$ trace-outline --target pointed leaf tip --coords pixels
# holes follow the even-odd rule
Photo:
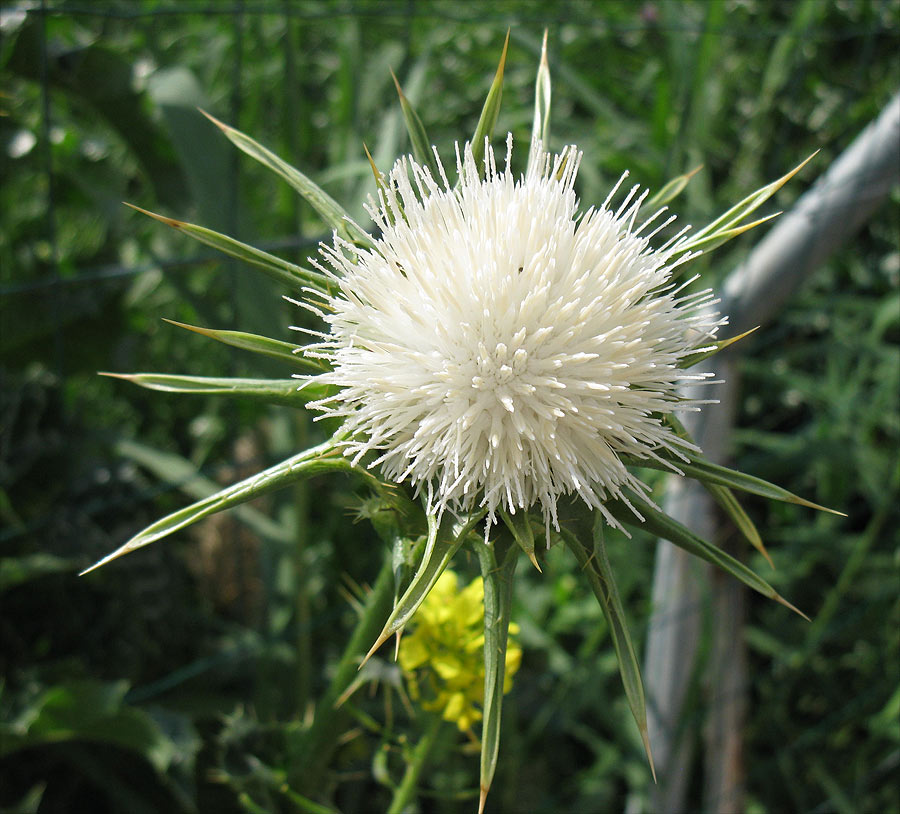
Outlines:
[[[424,551],[415,573],[403,594],[395,601],[395,605],[378,638],[363,660],[363,665],[379,647],[393,635],[402,631],[418,609],[473,527],[485,515],[486,509],[470,516],[459,528],[453,527],[447,521],[439,523],[435,517],[428,516],[428,536]]]
[[[526,511],[522,511],[511,514],[501,508],[501,518],[519,546],[525,553],[538,572],[542,574],[542,570],[537,560],[535,552],[535,541],[534,534]]]
[[[391,71],[392,76],[397,90],[402,113],[415,159],[420,165],[427,166],[434,179],[438,179],[440,175],[439,171],[424,124],[408,99],[403,92],[396,75]]]
[[[550,130],[551,82],[550,72],[547,54],[548,30],[545,28],[539,65],[535,81],[535,100],[532,130],[532,141],[540,139],[544,149],[548,150]]]
[[[824,506],[805,499],[795,495],[795,500],[791,501],[799,505],[841,517],[848,517],[847,513]]]
[[[646,726],[640,733],[651,771],[654,784],[658,784],[658,781],[650,744],[648,731],[647,731]]]
[[[392,68],[389,67],[389,71],[394,82],[398,95],[401,99],[405,97],[404,96],[401,86],[397,77]]]
[[[808,622],[812,622],[809,616],[808,616],[791,603],[778,594],[777,593],[771,597],[773,600],[799,615]]]
[[[374,175],[376,183],[382,179],[383,175],[377,168],[374,162],[374,160],[365,142],[363,142],[363,148],[366,156]]]
[[[131,203],[123,201],[122,203],[126,206],[147,216],[174,228],[179,229],[186,225],[185,222],[154,213]]]
[[[164,322],[235,348],[260,354],[286,362],[295,367],[302,367],[315,373],[324,371],[324,366],[316,360],[301,355],[303,348],[294,344],[266,337],[239,331],[214,329],[187,324],[170,319],[162,318]]]
[[[126,553],[127,552],[119,550],[99,560],[87,568],[78,573],[79,577],[84,576],[98,569]]]
[[[329,280],[323,273],[308,270],[207,228],[190,223],[162,216],[136,206],[125,203],[130,207],[160,222],[177,229],[203,244],[248,263],[282,284],[292,288],[301,288],[311,283],[321,291],[329,291]]]
[[[344,458],[333,457],[335,439],[330,440],[302,452],[162,518],[144,529],[114,551],[81,573],[86,574],[120,557],[166,537],[208,516],[239,505],[260,496],[285,487],[302,478],[307,478],[324,471],[352,471],[362,475],[366,473],[355,468]]]
[[[720,507],[732,520],[737,528],[751,544],[766,560],[771,568],[775,570],[774,564],[755,525],[730,489],[719,484],[703,482],[703,486],[716,501]]]
[[[348,213],[327,193],[303,173],[282,159],[270,150],[242,132],[221,122],[206,112],[201,110],[204,115],[220,128],[228,139],[240,150],[278,175],[298,192],[318,213],[325,224],[333,228],[345,239],[370,249],[374,245],[370,235],[351,219]]]
[[[476,166],[480,167],[484,158],[485,140],[490,140],[498,117],[501,102],[504,73],[510,35],[510,29],[508,29],[503,49],[496,73],[487,96],[471,142],[472,155]]]
[[[226,132],[231,129],[229,125],[226,124],[209,113],[203,109],[198,107],[197,110],[215,125],[222,130]]]
[[[381,632],[378,638],[360,662],[358,669],[361,670],[378,649],[395,633],[386,629]]]

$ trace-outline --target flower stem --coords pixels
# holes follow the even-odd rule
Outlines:
[[[443,722],[441,715],[435,714],[431,716],[426,730],[416,746],[403,778],[395,792],[387,814],[403,814],[407,809],[417,788],[420,775],[428,760],[438,738]]]
[[[299,734],[291,749],[291,787],[308,793],[322,790],[323,774],[333,753],[343,729],[343,724],[347,713],[336,706],[336,702],[357,674],[362,655],[366,652],[383,627],[391,610],[393,598],[393,575],[390,556],[387,556],[367,601],[363,613],[345,650],[333,678],[317,706],[313,722],[309,729]]]

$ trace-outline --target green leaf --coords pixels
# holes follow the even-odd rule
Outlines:
[[[129,207],[188,235],[202,243],[256,267],[280,284],[298,290],[310,285],[326,293],[332,284],[324,274],[306,269],[207,228],[163,216],[130,204],[125,203]]]
[[[545,28],[540,60],[535,83],[535,103],[532,133],[532,141],[540,139],[545,151],[549,151],[551,96],[551,80],[547,54],[547,46],[548,32]]]
[[[645,207],[652,209],[660,207],[670,202],[678,196],[685,188],[693,176],[702,169],[701,165],[692,170],[676,177],[667,182],[658,192],[647,200],[644,204]]]
[[[221,484],[203,475],[193,462],[179,455],[161,450],[129,440],[123,440],[116,443],[115,448],[116,454],[130,459],[146,469],[163,482],[171,485],[177,488],[189,497],[198,500],[205,499],[217,493],[221,488]],[[273,521],[268,515],[250,506],[242,505],[235,508],[235,515],[254,532],[262,537],[289,545],[295,541],[296,534],[293,530]]]
[[[416,564],[421,558],[427,538],[421,538],[418,542],[396,534],[391,545],[391,560],[394,579],[394,591],[393,604],[395,608],[402,596],[408,588],[416,572]]]
[[[708,250],[768,220],[771,216],[740,227],[739,223],[769,199],[811,160],[819,152],[816,151],[787,174],[754,192],[703,228],[679,246],[679,252],[690,251],[701,248]]]
[[[337,231],[339,236],[366,248],[372,248],[374,244],[370,236],[350,219],[346,211],[328,194],[305,175],[248,136],[224,123],[204,111],[200,111],[211,121],[220,128],[229,140],[242,151],[279,175],[298,192],[319,214],[327,224]]]
[[[727,339],[714,342],[678,360],[677,367],[683,369],[689,368],[710,357],[749,335],[757,330],[757,326],[737,336]]]
[[[432,176],[436,181],[440,179],[440,173],[431,147],[431,143],[428,137],[422,121],[403,92],[396,76],[391,70],[391,75],[394,81],[398,95],[405,124],[409,135],[414,157],[420,165],[427,166]]]
[[[636,494],[632,500],[635,507],[645,518],[642,523],[625,504],[619,501],[606,502],[605,506],[616,519],[623,524],[646,531],[654,535],[665,539],[694,555],[720,568],[738,579],[752,589],[792,610],[808,620],[809,618],[777,593],[773,587],[740,561],[695,534],[682,524],[654,507]]]
[[[210,338],[230,346],[278,359],[315,372],[323,372],[324,368],[322,363],[317,360],[307,358],[300,353],[303,347],[264,336],[237,331],[210,329],[183,323],[164,318],[165,322]]]
[[[795,504],[841,516],[847,516],[845,513],[816,504],[764,480],[713,463],[695,453],[689,462],[671,459],[671,463],[685,474],[706,484],[711,483],[755,494],[766,498]],[[672,414],[663,415],[663,421],[672,428],[678,437],[693,443],[693,439],[679,420]],[[629,463],[650,468],[671,471],[671,467],[660,461],[629,458]]]
[[[484,644],[485,682],[481,749],[479,814],[482,813],[495,771],[498,757],[502,705],[506,666],[506,655],[511,608],[514,573],[518,560],[516,545],[508,544],[505,548],[503,535],[491,544],[476,542],[474,547],[480,563],[484,587]]]
[[[509,30],[508,30],[500,60],[494,79],[488,93],[471,142],[472,153],[476,166],[482,171],[481,165],[484,158],[485,148],[485,139],[491,138],[498,117],[502,95],[503,78],[509,40]]]
[[[541,569],[535,554],[535,542],[534,533],[527,511],[521,510],[512,515],[501,507],[500,513],[504,523],[516,541],[537,570],[541,573]]]
[[[741,235],[783,214],[779,211],[749,223],[726,229],[722,229],[701,238],[696,236],[687,243],[679,248],[684,251],[693,251],[700,250],[708,252]]]
[[[361,668],[386,640],[395,634],[401,632],[421,604],[477,522],[483,517],[485,511],[470,516],[463,524],[451,523],[445,515],[440,524],[434,514],[428,515],[428,534],[423,555],[416,572],[402,596],[396,602],[392,612],[375,642],[360,665]]]
[[[721,508],[732,520],[743,535],[762,555],[774,570],[774,564],[763,543],[760,535],[755,525],[729,488],[718,484],[704,482],[703,486],[716,501]]]
[[[563,533],[563,538],[577,559],[582,571],[586,574],[607,621],[615,649],[621,676],[630,708],[638,728],[655,781],[656,777],[649,739],[645,698],[638,659],[628,629],[624,611],[605,547],[603,532],[604,520],[600,512],[594,512],[593,548],[589,549],[577,536],[567,531]]]
[[[160,772],[164,772],[185,747],[193,753],[199,746],[199,740],[194,738],[188,743],[178,744],[165,735],[158,723],[142,710],[124,703],[128,686],[124,681],[104,682],[83,678],[48,688],[21,720],[0,725],[0,758],[26,748],[45,744],[79,740],[106,743],[141,754]]]
[[[846,516],[844,513],[816,504],[762,479],[733,470],[713,463],[700,456],[695,456],[689,464],[679,460],[676,464],[686,475],[706,483],[710,483],[732,488],[758,495],[770,499],[800,505],[840,516]]]
[[[102,372],[98,375],[126,380],[145,388],[165,392],[233,396],[246,398],[293,407],[303,406],[309,401],[323,397],[327,391],[327,387],[312,381],[300,390],[297,381],[292,379],[271,379],[225,378],[152,373],[122,374]]]
[[[261,472],[167,516],[147,527],[113,552],[82,572],[86,574],[122,556],[166,537],[206,517],[273,491],[284,488],[299,480],[327,471],[355,472],[373,481],[373,476],[356,468],[346,459],[338,454],[335,448],[335,438],[284,460]]]

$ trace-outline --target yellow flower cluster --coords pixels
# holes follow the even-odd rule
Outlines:
[[[400,645],[399,664],[409,678],[410,695],[426,709],[440,713],[444,719],[455,723],[462,732],[470,731],[474,723],[481,719],[484,699],[484,668],[483,649],[484,591],[482,578],[478,577],[460,591],[457,575],[446,569],[416,613]],[[507,647],[504,694],[511,688],[512,676],[519,668],[522,652],[512,636],[519,631],[516,625],[510,624],[510,639]]]

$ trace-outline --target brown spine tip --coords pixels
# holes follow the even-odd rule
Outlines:
[[[510,28],[508,28],[500,61],[497,72],[497,76],[502,78],[504,73],[505,64],[507,57],[508,46],[510,37]]]
[[[377,640],[366,654],[361,661],[358,669],[361,669],[387,639],[392,635],[392,631],[382,631]]]
[[[806,620],[807,622],[811,622],[811,619],[804,613],[795,606],[776,593],[772,598],[777,602],[796,613]]]
[[[394,82],[397,91],[400,98],[404,99],[405,97],[400,84],[395,74],[391,68],[388,69]]]
[[[185,224],[184,222],[171,218],[157,214],[130,203],[126,202],[122,202],[130,208],[156,220],[174,228],[178,229],[182,228]]]
[[[201,108],[198,108],[198,111],[214,124],[222,130],[226,132],[232,129],[227,125]]]
[[[645,750],[653,779],[654,784],[658,783],[655,767],[650,745],[648,731],[645,723],[640,732],[642,740]]]
[[[204,336],[215,338],[215,331],[209,329],[180,322],[166,318],[161,318],[164,322]]]

